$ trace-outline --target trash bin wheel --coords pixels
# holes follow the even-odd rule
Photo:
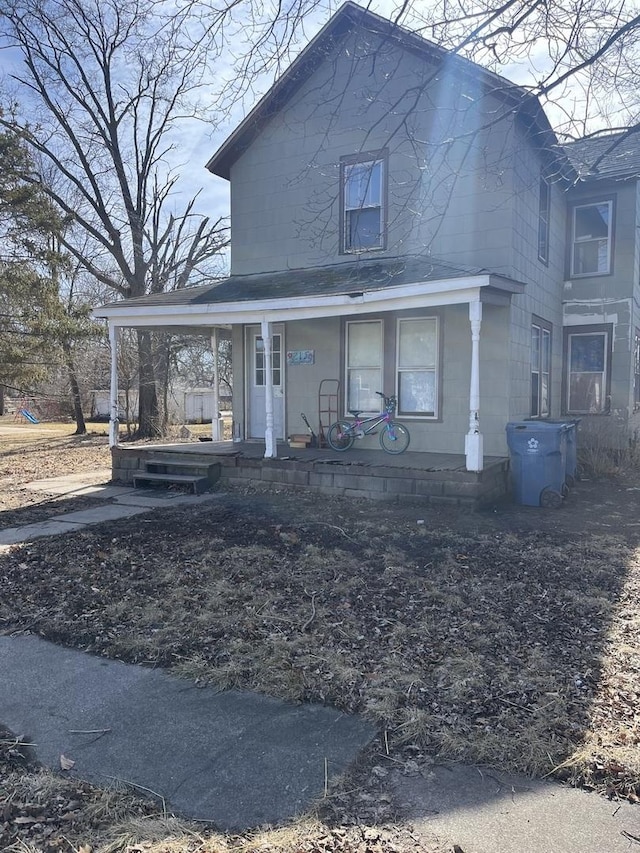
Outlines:
[[[544,489],[541,494],[540,499],[540,505],[545,508],[557,509],[562,505],[563,497],[561,493],[551,489]]]
[[[570,491],[569,484],[565,482],[562,486],[561,489],[562,496],[566,498]]]
[[[566,478],[566,483],[569,488],[571,488],[575,486],[576,481],[576,477],[572,476],[574,475],[569,474]]]

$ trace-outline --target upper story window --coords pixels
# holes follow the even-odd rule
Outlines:
[[[572,244],[571,275],[575,276],[598,275],[605,275],[611,273],[612,247],[612,236],[613,202],[609,200],[574,207],[572,213]]]
[[[539,205],[538,228],[538,257],[543,263],[548,264],[549,258],[550,213],[551,189],[549,181],[545,178],[541,176],[539,190]]]
[[[385,199],[386,181],[385,170],[386,158],[379,153],[359,158],[344,158],[341,164],[342,251],[349,253],[363,252],[384,248],[385,240]]]

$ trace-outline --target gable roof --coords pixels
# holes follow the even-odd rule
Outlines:
[[[603,179],[620,180],[631,179],[640,177],[640,133],[625,131],[618,133],[612,133],[580,139],[562,146],[577,175],[579,181],[590,182]]]
[[[556,137],[537,98],[527,90],[459,55],[442,47],[348,0],[310,42],[206,164],[206,168],[212,173],[229,180],[231,166],[251,144],[272,116],[278,112],[319,66],[333,45],[348,32],[362,27],[380,35],[417,55],[426,62],[455,62],[458,72],[470,76],[524,117],[540,136],[542,143],[551,148],[556,144]]]

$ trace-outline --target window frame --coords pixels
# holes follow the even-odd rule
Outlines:
[[[398,417],[409,418],[418,418],[422,420],[438,420],[440,416],[440,369],[441,361],[440,354],[441,338],[440,319],[438,315],[431,314],[429,315],[397,317],[395,329],[395,349],[393,366],[395,378],[395,394],[397,401],[397,411]],[[419,368],[400,368],[401,324],[406,323],[426,322],[425,321],[433,322],[435,329],[435,360],[433,366],[423,366]],[[433,412],[421,411],[406,411],[401,408],[401,399],[400,374],[409,370],[433,371],[434,377],[434,408]]]
[[[613,324],[596,324],[588,325],[566,326],[563,331],[564,338],[563,343],[563,412],[569,414],[599,416],[610,414],[611,376],[611,371],[613,332]],[[597,411],[591,411],[570,407],[571,397],[571,346],[573,337],[601,335],[604,339],[604,366],[602,371],[583,371],[589,373],[601,373],[603,378],[603,399],[601,408]]]
[[[364,152],[357,154],[340,157],[340,215],[339,219],[340,233],[340,254],[357,255],[385,250],[387,246],[387,211],[388,189],[388,152],[385,148],[381,150]],[[370,164],[374,167],[378,162],[381,166],[380,191],[380,204],[347,208],[347,196],[346,192],[348,169],[353,166]],[[379,245],[363,247],[354,247],[350,245],[349,233],[350,215],[351,211],[364,210],[380,210],[380,230]]]
[[[634,335],[633,365],[634,369],[634,412],[640,410],[640,328],[636,327],[635,326]]]
[[[380,318],[372,318],[364,320],[346,320],[344,330],[344,376],[345,382],[344,405],[344,416],[350,416],[350,409],[357,410],[366,415],[373,415],[379,413],[382,408],[382,401],[376,410],[358,409],[350,404],[350,372],[355,369],[350,366],[350,338],[349,329],[357,325],[377,325],[379,329],[379,347],[380,361],[379,365],[363,368],[370,370],[379,370],[380,376],[380,388],[375,389],[373,393],[378,390],[383,391],[385,368],[385,345],[384,320]]]
[[[602,199],[592,199],[572,204],[570,222],[570,244],[569,272],[571,278],[581,278],[599,276],[607,276],[613,274],[615,218],[615,196],[610,196]],[[576,247],[591,242],[595,242],[602,238],[593,237],[576,239],[576,215],[579,210],[607,204],[609,212],[607,243],[607,263],[606,270],[583,272],[576,272]]]
[[[530,419],[543,420],[551,417],[551,411],[552,399],[551,395],[552,369],[553,329],[552,324],[536,315],[532,315],[531,328],[531,374]],[[539,329],[539,360],[537,369],[534,369],[533,356],[533,335],[534,329]],[[542,377],[547,374],[547,411],[542,413],[543,389]],[[548,371],[543,370],[543,342],[546,336],[548,343]],[[537,412],[533,411],[534,393],[534,374],[537,374],[537,389],[536,398]]]
[[[549,252],[551,205],[551,181],[541,174],[539,184],[538,226],[538,259],[547,267],[549,263]]]

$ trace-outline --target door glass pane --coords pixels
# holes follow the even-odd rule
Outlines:
[[[282,359],[281,338],[281,334],[274,334],[272,338],[272,382],[274,386],[280,386],[282,382]],[[264,342],[261,337],[255,337],[255,344],[254,360],[255,368],[255,386],[263,386],[266,384],[265,371],[265,363]]]
[[[261,337],[254,337],[254,377],[255,385],[259,387],[265,385],[264,364],[264,343]]]
[[[282,384],[281,377],[282,356],[281,345],[281,334],[274,334],[272,337],[272,382],[274,387],[278,387]]]

